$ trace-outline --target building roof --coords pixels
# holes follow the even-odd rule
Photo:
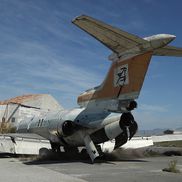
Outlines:
[[[41,96],[45,94],[28,94],[30,95],[26,95],[18,96],[7,100],[1,101],[0,100],[0,105],[6,105],[12,103],[18,104],[22,104],[27,101],[36,99],[36,98]]]
[[[26,106],[42,109],[48,110],[52,110],[63,109],[62,107],[51,95],[47,94],[30,94],[28,95],[24,95],[15,97],[7,100],[1,101],[0,100],[0,105],[15,104],[20,104]]]

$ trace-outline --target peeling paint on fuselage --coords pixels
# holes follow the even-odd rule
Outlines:
[[[68,136],[62,136],[63,138],[66,142],[67,143],[72,146],[83,146],[84,144],[83,138],[82,138],[80,134],[83,133],[91,134],[107,125],[108,124],[119,120],[121,114],[113,113],[107,111],[97,112],[99,113],[92,112],[88,112],[87,109],[83,108],[74,108],[76,109],[68,110],[62,110],[55,112],[48,112],[42,115],[42,117],[35,117],[29,120],[30,121],[25,120],[20,122],[19,126],[17,128],[17,132],[20,133],[35,133],[51,141],[51,142],[60,143],[61,145],[65,145],[64,144],[60,139],[58,135],[58,126],[65,121],[69,120],[79,126],[80,124],[81,128],[77,131],[75,131],[72,135]]]

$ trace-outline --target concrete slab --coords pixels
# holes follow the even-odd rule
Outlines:
[[[151,158],[146,158],[134,160],[118,161],[113,162],[109,161],[104,163],[88,164],[84,162],[74,161],[75,162],[52,161],[52,163],[45,162],[38,164],[42,167],[65,174],[70,176],[79,178],[91,182],[120,182],[122,181],[129,182],[133,181],[138,182],[154,182],[152,181],[159,182],[157,181],[164,182],[178,182],[182,180],[182,174],[163,172],[162,169],[168,167],[169,161],[176,159],[178,163],[177,167],[182,170],[182,157],[155,157]]]
[[[182,178],[182,173],[175,173],[163,172],[162,169],[168,167],[169,162],[173,160],[177,160],[177,168],[182,171],[182,156],[175,156],[171,157],[157,157],[143,158],[123,160],[113,161],[103,161],[99,163],[90,164],[90,160],[86,160],[74,159],[71,158],[67,160],[63,159],[55,160],[50,160],[46,159],[38,161],[33,161],[32,159],[27,161],[27,158],[22,159],[12,158],[0,158],[0,181],[13,182],[31,182],[36,181],[40,182],[45,181],[43,182],[70,181],[77,181],[100,182],[119,182],[123,181],[128,182],[134,181],[135,182],[159,182],[157,181],[164,182],[180,182]]]
[[[41,167],[34,165],[32,166],[23,164],[19,159],[15,158],[11,158],[1,157],[0,160],[0,181],[9,182],[33,182],[37,181],[38,182],[56,182],[60,181],[69,182],[83,182],[86,180],[79,179],[75,177],[58,172],[55,170],[51,170],[48,168]]]

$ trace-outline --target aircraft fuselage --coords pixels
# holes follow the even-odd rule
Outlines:
[[[84,144],[83,138],[82,136],[86,132],[91,135],[92,134],[107,125],[111,123],[119,121],[120,117],[121,114],[114,114],[110,112],[102,111],[104,112],[94,113],[89,113],[84,109],[76,108],[78,109],[66,110],[62,110],[54,112],[41,113],[43,114],[39,117],[35,117],[29,120],[25,120],[21,121],[17,128],[17,132],[20,133],[35,133],[49,140],[54,143],[58,143],[61,145],[79,146],[83,146]],[[104,138],[95,139],[96,144],[97,143],[101,143],[106,141],[105,136],[102,137]],[[85,125],[86,127],[83,126]]]

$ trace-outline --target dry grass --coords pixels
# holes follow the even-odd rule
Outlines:
[[[176,173],[180,173],[180,171],[181,170],[177,169],[177,160],[173,160],[169,162],[168,167],[169,168],[164,168],[163,171],[168,172]]]
[[[182,141],[168,141],[164,142],[154,143],[155,146],[162,147],[182,147]]]

